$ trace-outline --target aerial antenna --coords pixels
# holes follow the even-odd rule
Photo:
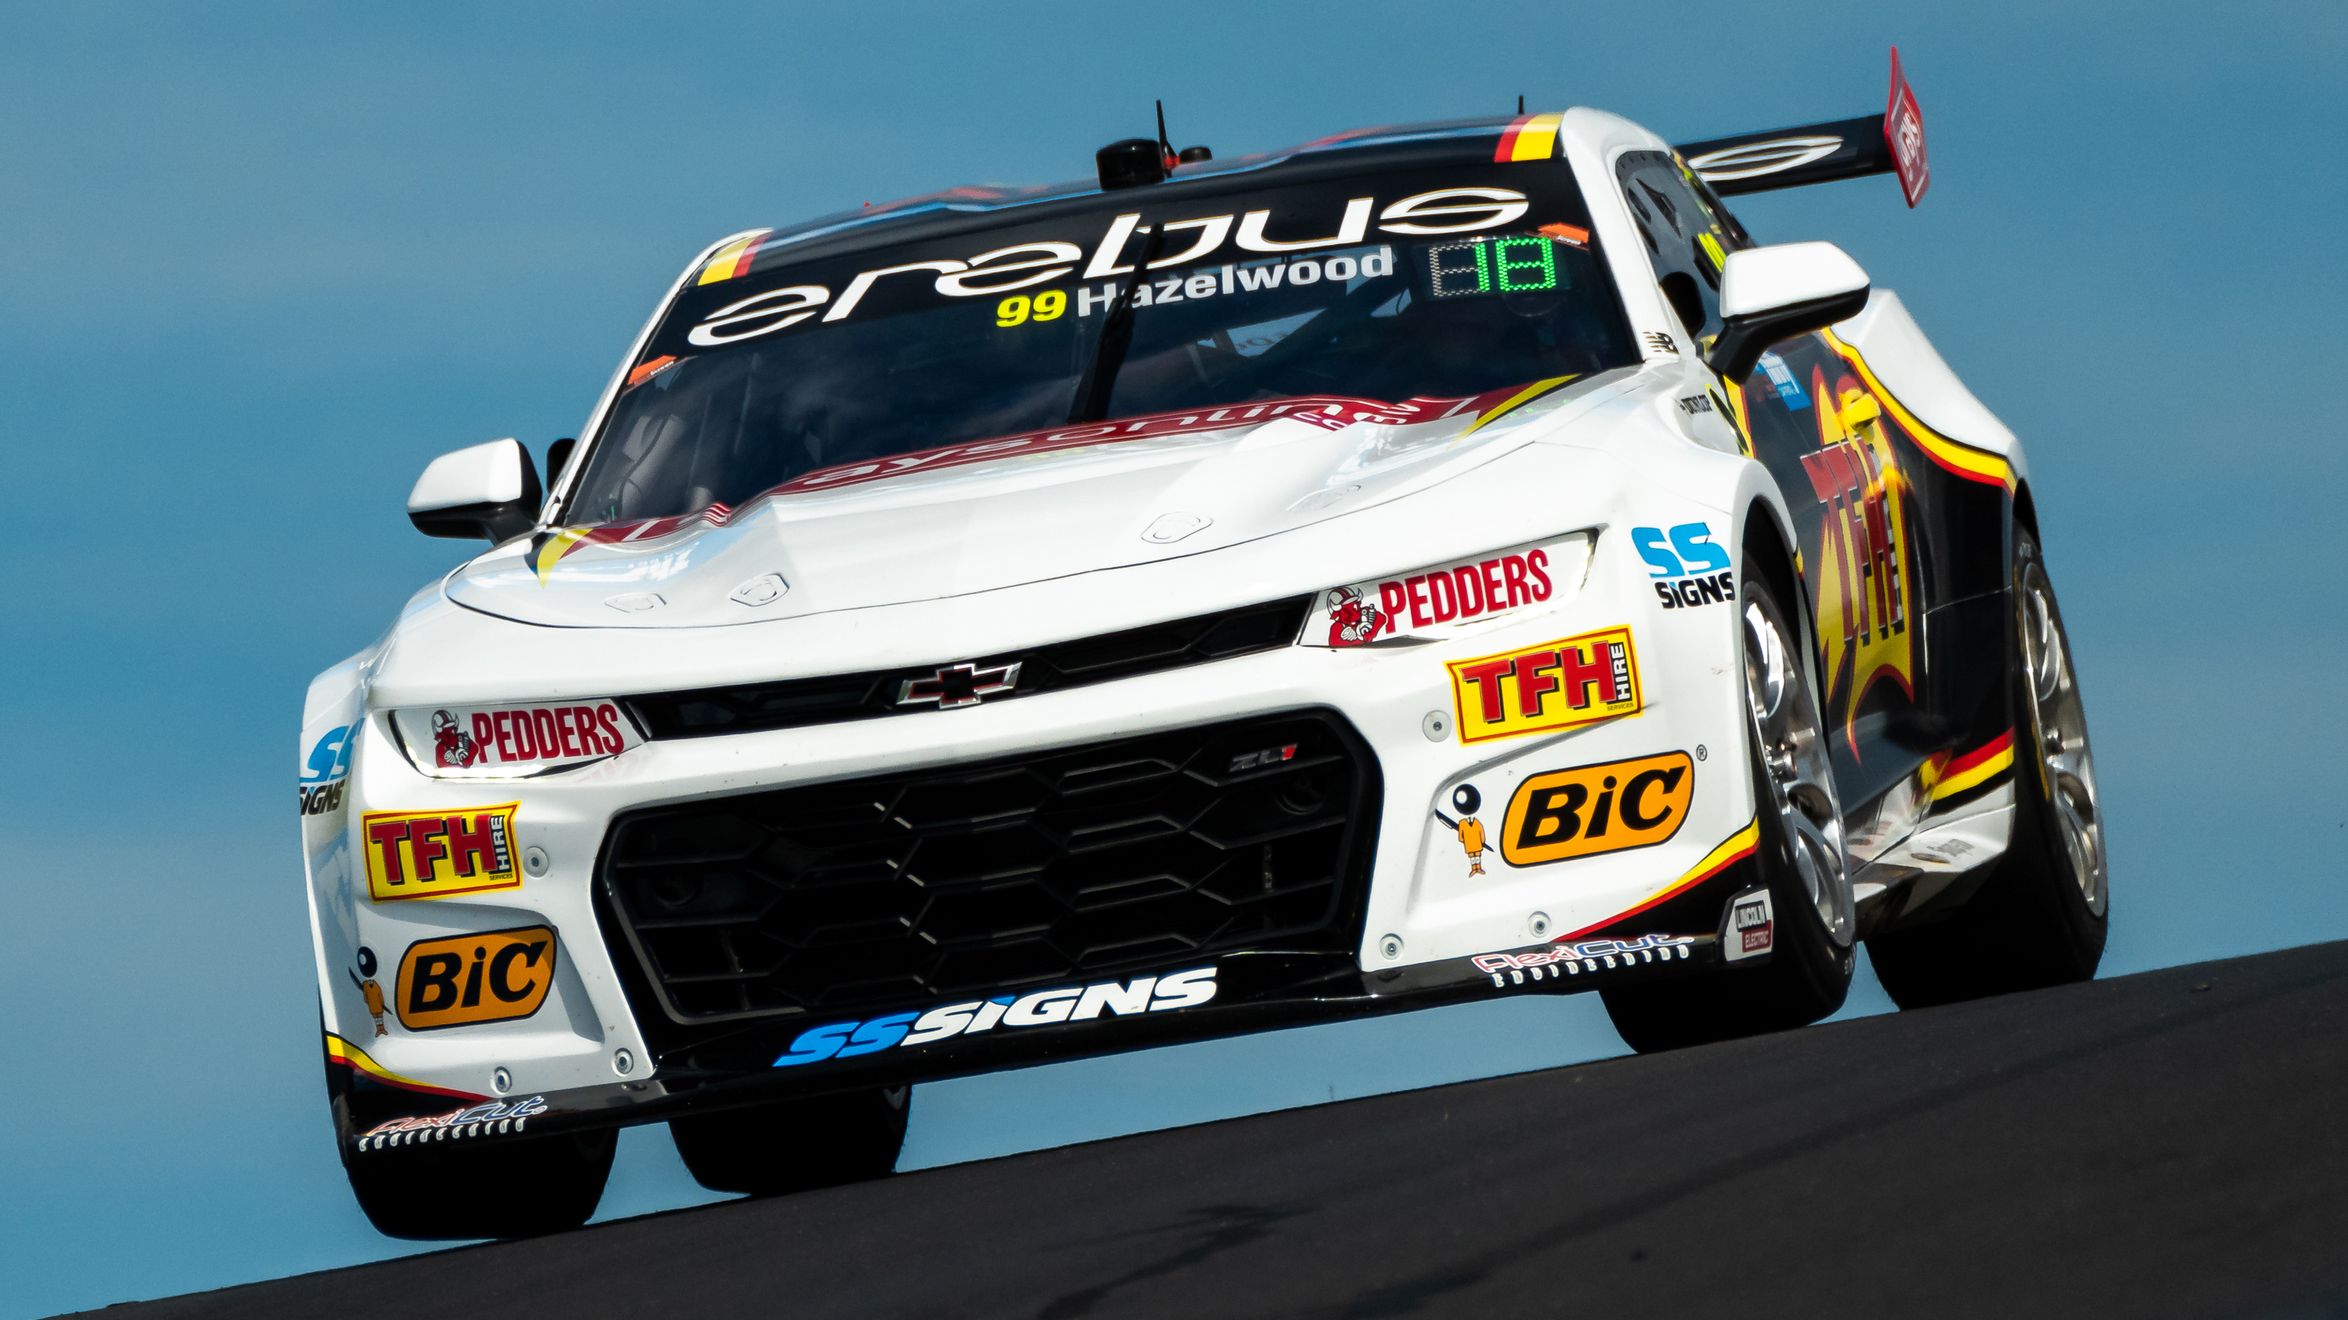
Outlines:
[[[1517,97],[1516,113],[1520,116],[1526,113],[1526,106],[1524,94],[1520,92]]]
[[[1168,134],[1162,99],[1157,99],[1155,103],[1158,140],[1167,169],[1171,171],[1178,162],[1178,156],[1172,145]]]

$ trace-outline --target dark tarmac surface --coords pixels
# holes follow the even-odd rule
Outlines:
[[[1727,1314],[2348,1316],[2348,942],[2178,969],[1927,1012],[1879,1017],[1654,1058],[1618,1060],[1278,1113],[952,1167],[775,1202],[735,1202],[614,1223],[542,1240],[474,1247],[121,1308],[143,1317],[775,1316],[1290,1317]]]

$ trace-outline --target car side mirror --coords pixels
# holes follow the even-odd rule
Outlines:
[[[409,495],[407,512],[416,528],[429,536],[459,538],[484,537],[495,544],[523,534],[535,526],[544,496],[538,474],[529,453],[517,439],[505,438],[444,454],[429,463]]]
[[[1728,380],[1740,381],[1751,375],[1768,345],[1845,320],[1865,307],[1870,291],[1869,277],[1854,260],[1833,243],[1811,241],[1749,248],[1729,253],[1722,271],[1718,309],[1723,325],[1707,358],[1708,365]]]

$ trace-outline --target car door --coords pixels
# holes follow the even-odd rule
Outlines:
[[[1826,334],[1809,334],[1775,345],[1749,381],[1724,383],[1732,412],[1751,454],[1772,472],[1796,525],[1797,549],[1823,684],[1822,703],[1845,814],[1858,819],[1872,803],[1911,776],[1937,743],[1928,730],[1925,666],[1920,663],[1922,550],[1908,461],[1887,433],[1884,406],[1862,375]],[[1752,244],[1744,229],[1671,152],[1626,152],[1617,163],[1617,181],[1648,248],[1663,293],[1704,353],[1720,330],[1718,288],[1727,253]]]

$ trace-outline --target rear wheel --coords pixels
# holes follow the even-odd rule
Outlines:
[[[1755,970],[1724,970],[1705,977],[1605,989],[1601,997],[1618,1032],[1634,1050],[1646,1053],[1802,1026],[1835,1012],[1848,994],[1854,959],[1854,904],[1825,733],[1805,652],[1767,580],[1753,571],[1750,557],[1740,584],[1750,763],[1757,806],[1758,856],[1771,896],[1777,932],[1771,960]]]
[[[494,1139],[344,1154],[345,1171],[359,1205],[376,1229],[390,1237],[419,1240],[529,1237],[576,1228],[593,1215],[604,1189],[616,1147],[616,1130],[508,1140]]]
[[[1870,960],[1888,995],[1902,1008],[1922,1007],[2091,979],[2101,959],[2108,919],[2108,871],[2100,804],[2082,698],[2056,599],[2033,533],[2018,526],[2015,533],[2013,647],[2007,663],[2012,694],[2015,810],[2008,852],[1972,897],[1942,921],[1869,939]]]
[[[881,1178],[893,1171],[902,1146],[909,1114],[909,1087],[864,1090],[783,1101],[670,1120],[669,1127],[680,1156],[697,1183],[712,1191],[768,1196]]]

